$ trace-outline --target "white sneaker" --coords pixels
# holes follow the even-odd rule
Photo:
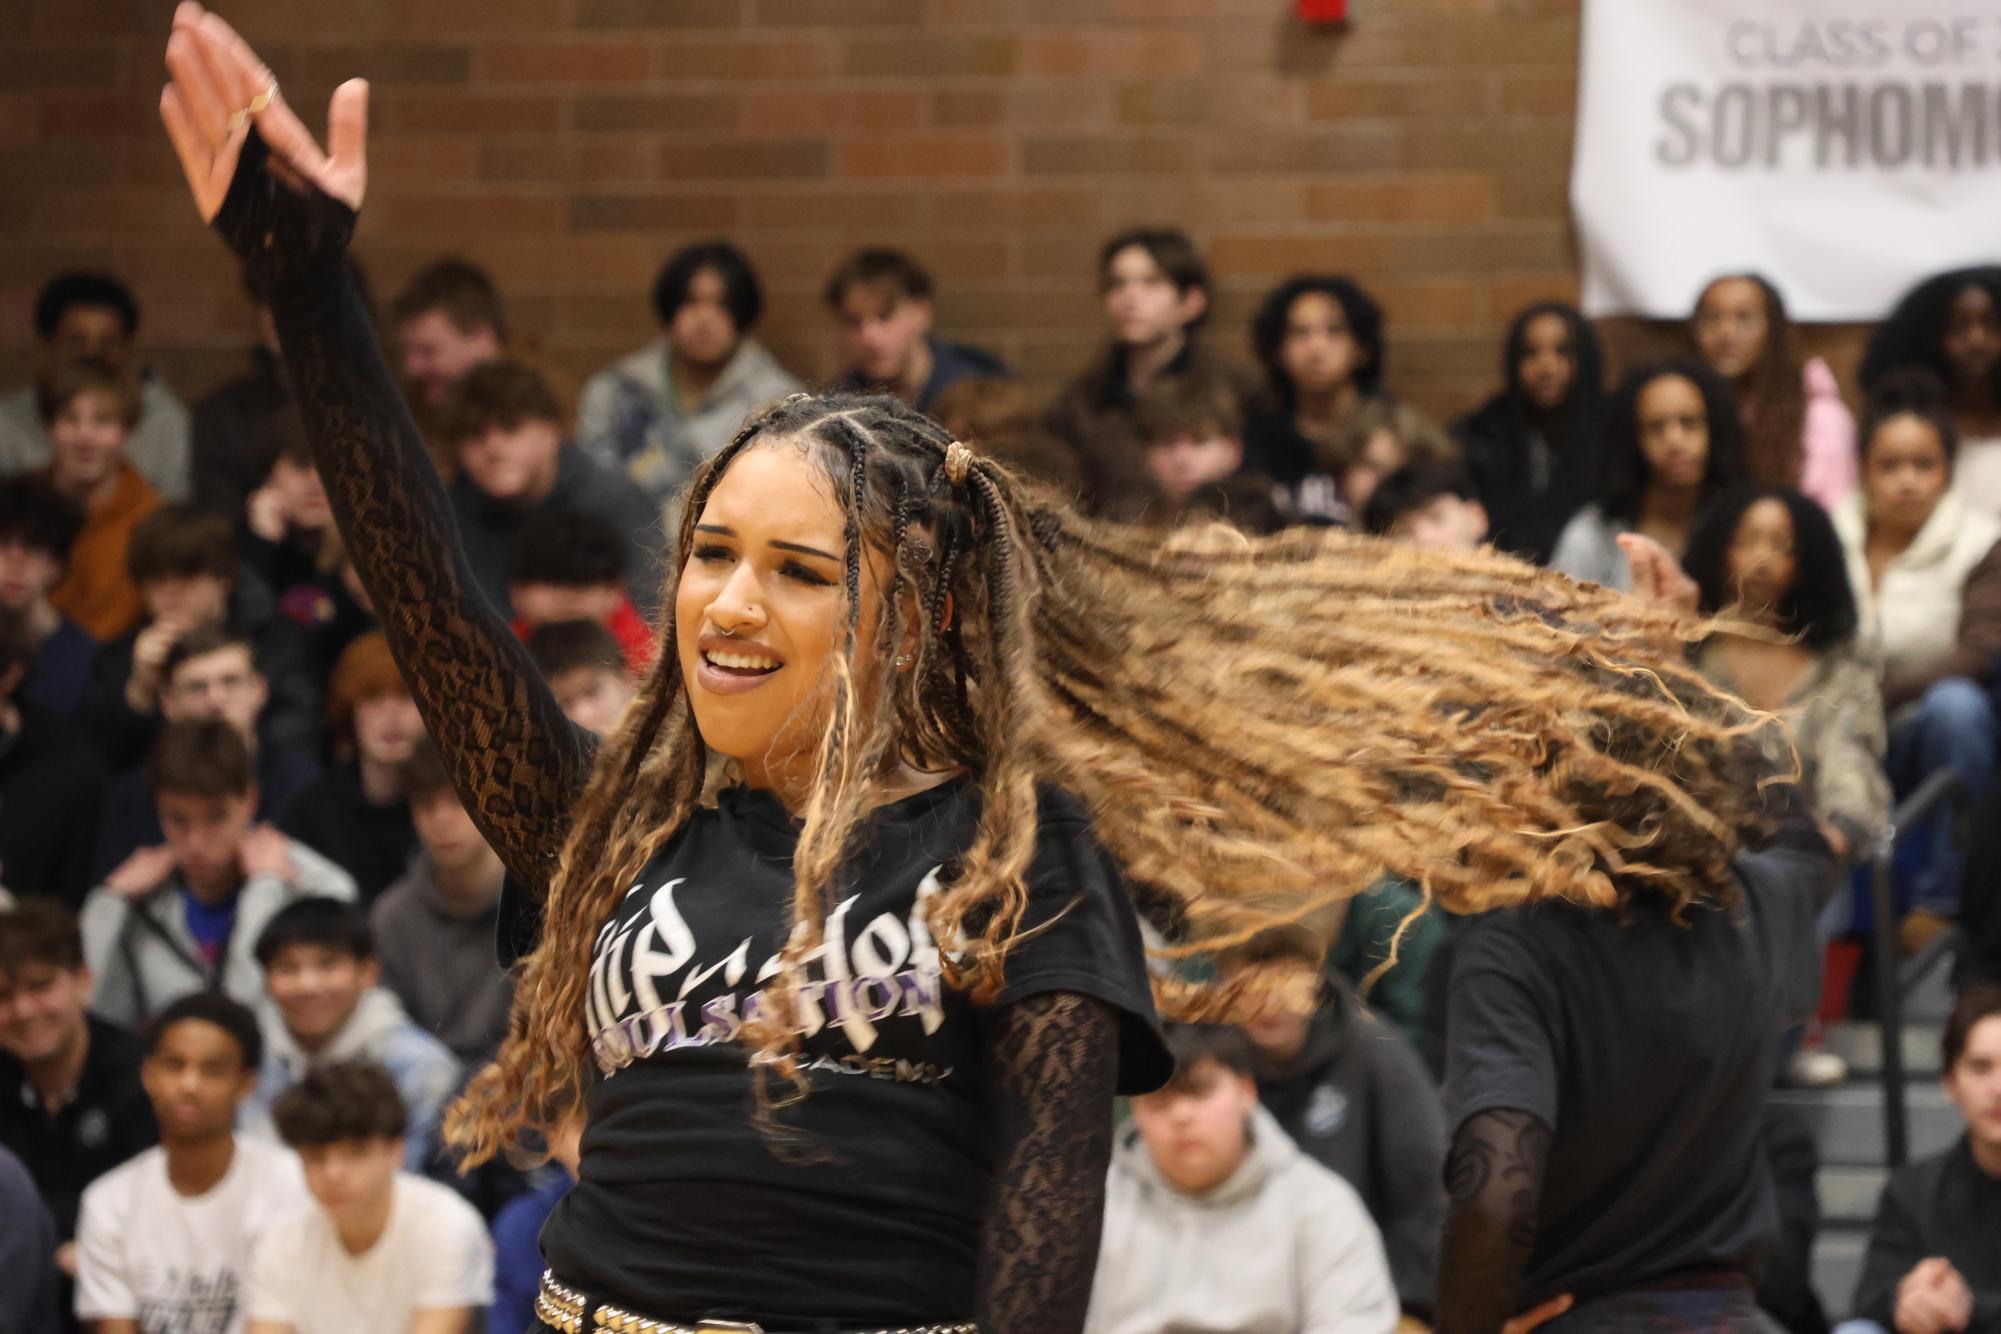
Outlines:
[[[1805,1088],[1824,1088],[1841,1084],[1848,1077],[1848,1064],[1840,1057],[1831,1052],[1815,1049],[1802,1049],[1793,1058],[1787,1070],[1787,1082],[1793,1086]]]

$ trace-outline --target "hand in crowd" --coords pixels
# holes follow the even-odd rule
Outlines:
[[[190,0],[176,8],[166,59],[173,80],[161,95],[161,113],[203,222],[212,221],[221,207],[252,119],[276,159],[328,194],[358,210],[366,185],[365,149],[368,84],[357,78],[341,84],[332,95],[328,118],[328,152],[322,150],[277,90],[276,78],[228,23]],[[259,106],[248,118],[237,113]]]
[[[1628,560],[1632,577],[1631,593],[1639,599],[1685,614],[1694,614],[1698,604],[1699,591],[1695,581],[1687,575],[1673,555],[1657,541],[1637,533],[1624,533],[1615,539]]]
[[[1527,1334],[1570,1310],[1575,1300],[1573,1294],[1565,1293],[1538,1305],[1506,1322],[1502,1328],[1502,1334]]]
[[[1922,1261],[1899,1283],[1894,1318],[1898,1334],[1955,1334],[1966,1329],[1973,1317],[1973,1295],[1965,1280],[1947,1258],[1933,1257]]]
[[[125,696],[127,705],[139,714],[150,714],[156,711],[163,682],[165,662],[175,643],[193,627],[178,618],[161,617],[141,630],[134,641],[131,673],[127,681]]]
[[[268,542],[278,542],[284,538],[292,510],[290,500],[275,477],[246,498],[246,526],[256,536]]]
[[[268,824],[260,824],[251,829],[244,837],[238,856],[246,878],[266,876],[290,883],[298,876],[298,869],[290,853],[288,839],[276,828]]]
[[[138,848],[105,879],[104,884],[107,889],[129,900],[140,899],[161,884],[176,867],[175,853],[170,845],[162,845]]]

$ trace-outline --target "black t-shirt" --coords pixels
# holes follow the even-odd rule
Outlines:
[[[1481,1111],[1510,1107],[1531,1113],[1553,1131],[1531,1258],[1521,1281],[1521,1310],[1567,1291],[1583,1299],[1695,1266],[1751,1269],[1774,1238],[1777,1220],[1770,1182],[1759,1155],[1760,1115],[1770,1083],[1789,975],[1812,940],[1816,886],[1828,863],[1814,852],[1776,847],[1739,858],[1740,907],[1691,910],[1683,927],[1658,903],[1640,906],[1628,925],[1616,913],[1553,902],[1468,920],[1457,941],[1450,996],[1447,1105],[1453,1127]]]
[[[89,1046],[74,1097],[51,1116],[25,1070],[12,1055],[0,1050],[0,1143],[26,1163],[64,1241],[74,1237],[82,1190],[98,1177],[157,1142],[158,1134],[152,1107],[139,1078],[144,1048],[130,1031],[92,1016],[88,1018]]]
[[[906,1325],[970,1318],[977,1244],[993,1182],[997,1141],[984,1064],[983,1016],[966,995],[944,986],[923,909],[972,839],[979,801],[968,783],[956,780],[878,810],[829,915],[826,944],[807,965],[801,1050],[812,1092],[777,1115],[787,1138],[775,1139],[752,1123],[753,1077],[737,1032],[774,966],[789,915],[796,828],[769,794],[732,789],[715,810],[700,810],[628,894],[597,939],[587,1019],[603,1078],[590,1090],[580,1178],[543,1229],[544,1256],[563,1282],[661,1319],[754,1321],[776,1329],[835,1323]],[[1045,794],[1024,926],[1049,925],[1012,948],[998,1007],[1053,990],[1085,993],[1121,1011],[1120,1091],[1156,1088],[1169,1071],[1153,1011],[1137,921],[1114,867],[1073,800]]]

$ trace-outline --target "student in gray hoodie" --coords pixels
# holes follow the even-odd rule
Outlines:
[[[764,306],[758,279],[745,256],[728,242],[717,240],[686,247],[669,258],[656,279],[652,301],[664,336],[591,377],[580,398],[576,442],[604,466],[623,472],[656,502],[663,504],[704,459],[718,452],[760,407],[803,388],[751,334]]]
[[[1233,1334],[1389,1334],[1400,1315],[1379,1235],[1352,1187],[1301,1153],[1258,1102],[1249,1042],[1237,1029],[1188,1025],[1169,1030],[1168,1045],[1176,1059],[1176,1076],[1160,1091],[1133,1099],[1133,1120],[1121,1133],[1109,1175],[1104,1226],[1085,1334],[1158,1334],[1164,1330],[1229,1331]]]
[[[182,995],[212,988],[255,1008],[264,995],[263,973],[252,948],[267,923],[287,904],[310,894],[350,900],[357,894],[353,880],[335,865],[268,826],[252,824],[259,797],[252,754],[240,731],[223,719],[171,721],[163,730],[148,768],[165,842],[133,852],[87,897],[80,917],[86,960],[95,979],[91,1009],[107,1019],[135,1028]]]

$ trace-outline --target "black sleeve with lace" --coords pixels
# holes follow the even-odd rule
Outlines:
[[[1083,1329],[1096,1267],[1112,1138],[1111,1110],[1117,1079],[1120,1022],[1108,1004],[1070,991],[1037,994],[991,1012],[986,1022],[988,1080],[998,1104],[1000,1139],[996,1192],[983,1233],[979,1265],[977,1324],[983,1334],[1072,1334]]]
[[[344,543],[377,610],[400,669],[471,817],[518,883],[539,901],[565,837],[573,804],[589,773],[596,740],[564,716],[525,648],[479,590],[461,548],[447,493],[384,358],[346,256],[357,214],[335,198],[278,170],[253,129],[214,225],[246,268],[252,286],[269,304],[299,410]]]
[[[1535,1242],[1537,1213],[1551,1137],[1549,1128],[1527,1111],[1497,1107],[1466,1118],[1455,1135],[1446,1163],[1446,1182],[1450,1201],[1440,1260],[1436,1331],[1440,1334],[1495,1334],[1515,1315],[1519,1284]]]

